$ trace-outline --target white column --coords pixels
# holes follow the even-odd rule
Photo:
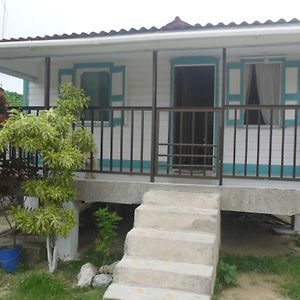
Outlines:
[[[69,209],[72,208],[74,211],[75,215],[76,223],[74,227],[67,238],[60,238],[57,240],[58,252],[58,258],[64,261],[68,261],[76,259],[78,247],[79,227],[79,203],[75,201],[70,201],[65,204],[65,207]]]
[[[28,196],[24,196],[24,207],[27,209],[31,210],[35,209],[39,207],[39,201],[37,197]]]
[[[300,234],[300,214],[296,215],[294,217],[294,228],[293,228],[295,232],[295,233]]]

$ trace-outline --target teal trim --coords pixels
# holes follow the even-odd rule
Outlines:
[[[23,97],[22,106],[28,106],[29,104],[29,81],[27,80],[23,80]]]
[[[294,61],[285,61],[282,68],[282,104],[286,104],[286,102],[292,100],[297,101],[298,106],[300,103],[300,61],[292,60]],[[287,67],[288,68],[297,68],[297,72],[298,80],[297,84],[298,86],[298,92],[296,93],[287,93],[285,92],[286,82],[286,78],[285,76]],[[294,126],[294,120],[292,119],[288,119],[286,120],[285,121],[285,125],[288,126]],[[298,113],[298,125],[300,125],[300,110]]]
[[[107,62],[103,63],[77,63],[73,65],[74,70],[84,68],[105,68],[105,67],[109,68],[113,67],[113,62]]]
[[[72,79],[71,82],[72,84],[76,83],[73,81],[75,80],[74,75],[74,70],[72,69],[59,69],[58,74],[58,94],[60,93],[60,89],[62,82],[62,76],[65,75],[71,75]]]
[[[111,102],[118,101],[122,101],[124,105],[125,93],[125,66],[114,66],[110,68],[111,74],[116,73],[122,73],[122,93],[119,95],[112,95],[112,91],[111,94]]]
[[[233,164],[229,163],[224,163],[223,166],[223,174],[225,175],[229,175],[233,173]],[[235,173],[237,176],[240,175],[244,176],[245,169],[245,165],[243,164],[235,164]],[[247,175],[250,176],[255,176],[256,174],[256,164],[247,164]],[[279,165],[272,165],[271,168],[271,175],[274,176],[280,176],[281,170],[281,166]],[[268,176],[268,165],[259,165],[259,176]],[[293,166],[284,166],[283,169],[283,176],[292,176],[293,174]],[[296,166],[296,175],[299,176],[300,174],[300,166]]]
[[[186,56],[184,57],[179,57],[175,58],[170,61],[170,106],[174,108],[174,71],[176,66],[205,65],[213,65],[215,69],[214,88],[214,107],[218,107],[220,102],[219,87],[219,66],[220,58],[212,56]],[[216,144],[218,140],[219,131],[218,120],[216,117],[214,120],[214,144]],[[174,122],[172,114],[169,123],[170,128],[173,128],[173,124]],[[174,138],[173,135],[173,129],[170,134],[170,142],[171,144]],[[216,167],[219,159],[214,159],[213,164]],[[172,154],[173,150],[170,145],[170,151]],[[215,147],[213,151],[214,156],[215,154]],[[169,162],[172,163],[171,158]]]
[[[140,160],[133,160],[132,163],[132,167],[135,172],[135,170],[139,172],[140,172],[141,162]],[[114,171],[118,171],[119,170],[121,165],[121,161],[118,159],[113,159],[112,162],[112,168],[117,170]],[[151,167],[151,161],[147,160],[145,160],[141,163],[143,164],[143,168],[144,172],[145,170],[150,171]],[[128,170],[130,170],[130,160],[123,160],[122,163],[122,167],[123,171]],[[110,169],[110,160],[108,159],[103,159],[102,164],[103,169]],[[159,169],[159,171],[167,173],[167,167],[160,166]],[[100,164],[100,160],[98,158],[98,164]],[[161,163],[166,163],[164,162],[158,162]]]
[[[243,105],[244,101],[244,96],[243,98],[244,90],[244,65],[240,62],[235,62],[233,63],[229,63],[227,64],[226,73],[226,79],[227,77],[226,86],[226,104],[229,105],[231,101],[238,101],[240,105]],[[230,78],[229,73],[230,75],[230,70],[239,70],[240,72],[240,93],[238,94],[229,94],[230,88]],[[229,117],[229,110],[226,110],[226,125],[231,126],[235,125],[234,124],[234,120],[230,120]],[[240,118],[236,121],[238,127],[242,126],[244,120],[243,119],[243,112],[244,111],[240,110]]]
[[[241,105],[245,105],[245,80],[244,75],[245,77],[244,70],[246,64],[252,64],[265,62],[265,58],[263,56],[262,58],[248,59],[241,59],[240,62],[228,63],[227,66],[227,71],[226,94],[226,102],[228,105],[230,101],[239,101]],[[291,61],[287,61],[285,57],[270,57],[269,60],[271,62],[277,62],[281,64],[281,87],[280,104],[284,104],[285,99],[287,99],[285,93],[284,94],[286,82],[285,73],[285,69],[286,65],[290,65],[291,62],[293,67],[295,63]],[[240,69],[241,74],[241,78],[240,95],[229,95],[229,83],[230,85],[229,70],[231,69]],[[244,127],[244,111],[240,109],[240,117],[237,121],[237,127]],[[230,126],[234,126],[234,120],[229,120],[229,110],[227,110],[226,115],[226,125]],[[300,74],[298,68],[298,75],[299,87],[300,85]],[[295,95],[289,95],[288,98],[290,99]],[[290,126],[290,122],[288,122],[286,126]],[[298,61],[299,65],[300,67],[300,61]],[[300,119],[299,122],[300,125]]]

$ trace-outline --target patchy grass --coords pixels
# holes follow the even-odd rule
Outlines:
[[[222,290],[236,285],[239,282],[235,282],[236,277],[237,274],[254,272],[254,273],[265,274],[273,274],[280,275],[280,281],[277,283],[282,295],[290,297],[291,299],[300,300],[300,256],[294,254],[283,256],[274,256],[270,257],[268,256],[262,257],[238,255],[234,255],[223,252],[221,252],[220,259],[215,288],[215,295],[214,299],[218,299],[218,296]]]
[[[96,266],[100,266],[102,263],[102,258],[96,251],[89,251],[81,256],[77,261],[65,262],[59,262],[57,270],[53,274],[49,274],[46,263],[42,263],[34,266],[28,266],[20,264],[17,270],[13,273],[6,273],[0,270],[0,299],[15,300],[38,300],[42,299],[59,300],[71,300],[75,299],[86,300],[102,299],[105,289],[81,288],[76,288],[77,280],[77,275],[82,265],[87,262],[90,262]],[[110,261],[112,262],[121,258],[121,253],[117,253],[110,256]]]

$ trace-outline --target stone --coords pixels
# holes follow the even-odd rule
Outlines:
[[[78,282],[77,286],[80,287],[92,286],[91,285],[92,281],[95,275],[97,270],[95,266],[90,263],[87,263],[82,266],[80,271],[77,277],[78,278]]]
[[[104,288],[108,286],[112,281],[112,276],[107,274],[97,274],[99,275],[95,275],[94,279],[93,277],[92,286],[95,288]]]
[[[116,261],[109,265],[105,265],[100,267],[97,272],[97,274],[108,274],[112,275],[114,271],[115,267],[119,261]]]

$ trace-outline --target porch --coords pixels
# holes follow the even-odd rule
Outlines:
[[[175,179],[177,183],[191,181],[198,184],[208,183],[221,186],[226,178],[229,183],[238,182],[234,179],[244,179],[290,181],[298,181],[300,177],[300,161],[298,131],[298,125],[300,105],[225,105],[221,107],[152,107],[148,106],[140,107],[89,107],[80,123],[73,124],[73,128],[80,127],[88,128],[94,137],[96,151],[90,155],[80,172],[87,173],[85,177],[95,177],[95,175],[108,174],[115,175],[122,180],[122,175],[130,175],[123,179],[143,177],[142,182],[150,182]],[[44,107],[30,106],[21,108],[25,113],[38,114]],[[249,124],[249,114],[257,115],[258,125]],[[262,112],[270,114],[270,124],[264,124],[262,117]],[[40,165],[37,155],[30,158],[33,164]],[[231,115],[232,126],[226,125],[226,118]],[[276,115],[281,119],[280,124],[272,122]],[[240,122],[241,114],[245,115],[243,123]],[[201,130],[201,138],[194,133]],[[242,181],[244,185],[250,184]]]

